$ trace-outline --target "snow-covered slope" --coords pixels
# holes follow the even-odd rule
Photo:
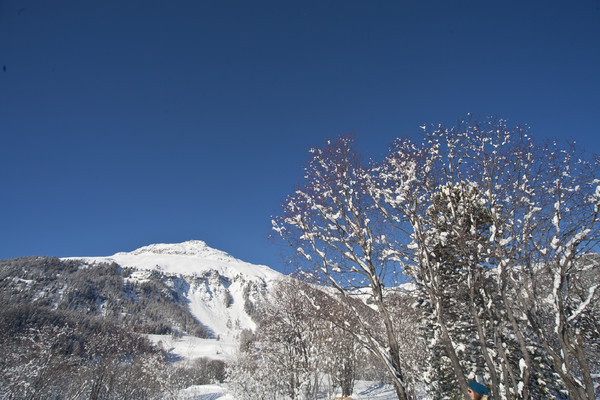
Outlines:
[[[255,329],[255,324],[250,315],[254,306],[265,297],[272,283],[283,276],[267,266],[251,264],[237,259],[222,251],[211,248],[203,241],[195,240],[173,244],[154,244],[129,252],[122,252],[106,257],[76,257],[87,264],[104,263],[116,263],[123,267],[128,267],[134,270],[128,279],[142,281],[152,275],[160,274],[165,283],[186,301],[193,316],[212,333],[212,337],[225,341],[235,341],[241,329]]]
[[[198,240],[187,241],[187,242],[171,244],[154,244],[142,247],[130,252],[121,252],[109,257],[83,257],[84,260],[91,262],[114,262],[124,267],[132,267],[137,269],[156,270],[167,273],[186,275],[201,274],[206,271],[215,271],[224,276],[232,277],[239,275],[252,279],[269,280],[278,279],[281,274],[266,266],[251,264],[237,259],[225,252],[209,247],[205,242]]]

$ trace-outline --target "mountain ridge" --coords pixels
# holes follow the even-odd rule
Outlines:
[[[236,258],[226,252],[209,247],[203,240],[190,240],[179,243],[161,243],[147,245],[129,252],[119,252],[111,256],[89,257],[66,257],[62,259],[77,259],[91,264],[98,263],[109,263],[114,262],[124,267],[129,267],[137,269],[154,270],[162,272],[190,276],[204,273],[211,270],[217,271],[221,275],[233,278],[238,275],[247,279],[258,280],[275,280],[280,278],[282,274],[265,265],[252,264]]]
[[[209,247],[203,240],[189,240],[188,241],[177,243],[159,243],[147,245],[134,250],[130,252],[119,252],[114,255],[123,255],[127,254],[131,255],[150,254],[160,254],[179,255],[200,256],[209,259],[229,259],[238,260],[226,252]]]
[[[211,334],[213,338],[235,339],[243,329],[255,329],[255,324],[252,314],[256,304],[264,299],[272,282],[280,279],[283,275],[267,266],[251,264],[238,259],[223,251],[209,247],[203,240],[191,240],[179,243],[162,243],[146,245],[130,252],[120,252],[108,257],[84,257],[79,259],[92,265],[99,263],[116,263],[122,267],[132,269],[131,279],[142,282],[151,275],[159,274],[160,278],[173,293],[174,297],[182,300],[190,312]]]

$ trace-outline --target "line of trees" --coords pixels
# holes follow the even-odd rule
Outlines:
[[[165,365],[164,356],[152,347],[148,341],[109,323],[86,318],[76,318],[71,314],[50,310],[37,306],[7,306],[0,311],[0,349],[3,355],[0,361],[0,398],[10,399],[69,398],[107,399],[112,398],[151,398],[162,391],[161,384],[152,376],[156,366]]]
[[[225,363],[217,360],[199,359],[183,363],[171,363],[162,349],[152,345],[146,337],[133,332],[126,326],[117,325],[104,318],[87,316],[66,311],[52,310],[41,305],[6,305],[0,312],[0,399],[179,399],[179,392],[188,386],[222,382],[225,378]]]
[[[284,202],[282,215],[273,219],[273,230],[294,249],[295,256],[303,260],[301,268],[316,280],[334,288],[345,304],[354,327],[352,334],[356,341],[378,358],[385,367],[399,399],[415,398],[414,381],[427,382],[432,398],[448,398],[467,393],[467,380],[484,379],[496,399],[566,398],[594,400],[598,395],[600,311],[600,264],[597,255],[600,200],[600,161],[574,147],[550,143],[538,146],[522,128],[508,126],[504,120],[492,118],[477,120],[470,118],[450,128],[439,126],[425,127],[421,140],[397,139],[382,162],[363,163],[351,137],[343,137],[312,150],[304,183]],[[393,314],[388,299],[394,276],[415,282],[418,300],[415,305],[423,314],[422,338],[426,338],[428,361],[418,376],[403,363],[402,338],[398,328],[402,317]],[[355,300],[358,293],[370,299],[371,318],[366,318]]]
[[[354,334],[356,321],[353,313],[336,293],[327,293],[324,289],[290,277],[277,282],[270,293],[270,298],[259,306],[260,311],[256,331],[242,331],[239,352],[230,363],[228,371],[229,387],[239,399],[302,399],[331,398],[338,392],[344,397],[352,396],[356,379],[386,380],[382,365],[367,352]],[[405,350],[404,354],[413,356],[414,365],[418,365],[418,351],[424,344],[413,341]],[[372,318],[369,306],[357,300],[354,306],[361,309],[362,316],[366,319]],[[399,314],[399,310],[409,306],[398,298],[390,296],[398,302],[389,305],[394,314]],[[375,324],[372,329],[377,329]]]

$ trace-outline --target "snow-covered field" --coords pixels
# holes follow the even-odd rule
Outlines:
[[[203,339],[187,335],[184,335],[180,338],[175,338],[170,335],[146,335],[152,342],[159,345],[167,352],[171,359],[178,360],[192,360],[200,358],[207,358],[221,360],[225,361],[232,356],[233,356],[238,346],[236,341],[228,339],[224,340],[208,339]]]
[[[217,400],[215,399],[224,400],[239,400],[227,393],[221,386],[217,385],[204,385],[202,386],[194,386],[186,389],[181,392],[179,399],[182,400]]]
[[[217,385],[204,385],[202,386],[195,386],[188,388],[181,392],[179,400],[247,400],[245,399],[238,399],[228,392],[224,387]],[[380,383],[364,382],[357,382],[354,393],[351,399],[356,400],[389,400],[396,399],[395,393],[392,387],[388,385],[384,385]],[[340,396],[339,392],[336,397]]]

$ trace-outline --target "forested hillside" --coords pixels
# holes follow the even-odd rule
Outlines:
[[[131,279],[132,268],[123,268],[116,264],[96,264],[89,266],[77,260],[64,260],[46,257],[28,257],[0,261],[0,301],[13,307],[31,306],[37,308],[44,308],[78,316],[101,317],[105,322],[130,328],[137,333],[168,334],[175,332],[183,332],[200,337],[209,337],[209,333],[191,314],[184,300],[180,296],[179,292],[166,284],[166,277],[157,272],[149,273],[142,279]]]
[[[0,301],[3,306],[0,310],[0,370],[0,399],[31,398],[141,399],[154,398],[175,398],[180,390],[188,386],[223,381],[225,364],[221,361],[208,359],[187,360],[183,363],[173,363],[165,351],[151,343],[145,334],[169,335],[175,338],[185,334],[206,338],[216,334],[207,330],[190,312],[188,300],[182,295],[181,286],[172,282],[180,277],[155,271],[138,271],[115,264],[97,263],[90,265],[80,260],[64,260],[52,257],[27,257],[0,261]],[[211,274],[194,277],[198,284],[221,279]],[[253,308],[249,299],[246,308]]]

